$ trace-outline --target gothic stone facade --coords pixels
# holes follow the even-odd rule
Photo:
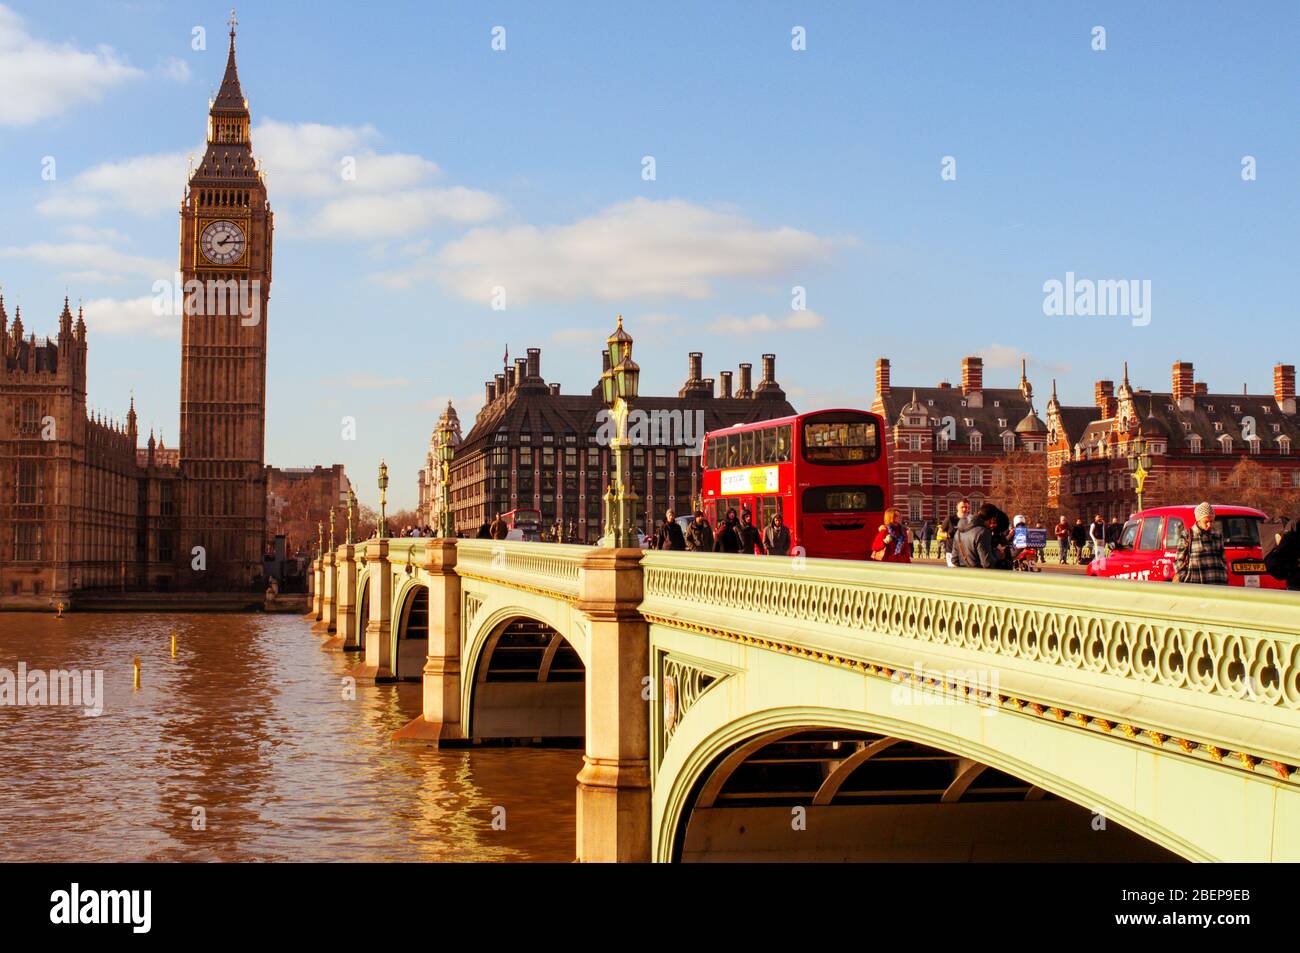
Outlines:
[[[263,180],[251,154],[248,110],[237,79],[233,28],[226,72],[209,114],[206,155],[188,181],[181,207],[180,269],[185,280],[213,281],[219,305],[213,309],[213,296],[186,291],[182,333],[180,447],[168,450],[152,437],[139,448],[134,402],[123,425],[87,413],[87,329],[83,314],[74,321],[66,299],[56,338],[26,337],[19,312],[11,328],[0,299],[0,604],[42,606],[69,600],[73,592],[95,589],[244,589],[259,582],[265,533],[264,442],[267,302],[271,273],[272,217]]]

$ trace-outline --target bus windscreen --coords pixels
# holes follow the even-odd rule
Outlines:
[[[860,464],[875,460],[879,454],[879,436],[875,420],[856,419],[843,421],[827,420],[811,420],[803,423],[803,455],[806,462],[818,464]]]

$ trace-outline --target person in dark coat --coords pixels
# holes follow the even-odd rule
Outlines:
[[[1286,581],[1288,590],[1300,591],[1300,518],[1290,520],[1283,533],[1276,536],[1276,546],[1264,557],[1271,576]]]
[[[779,512],[772,516],[770,525],[764,530],[763,541],[763,548],[768,555],[777,556],[784,556],[789,554],[791,545],[791,537],[789,529],[783,524],[783,517]]]
[[[989,569],[998,568],[998,555],[995,548],[995,533],[998,522],[998,508],[985,502],[973,516],[965,518],[961,521],[954,547],[954,557],[959,567]]]
[[[763,555],[763,548],[761,535],[757,527],[753,524],[751,512],[747,509],[742,512],[739,528],[740,540],[740,552],[744,554],[751,554]]]
[[[675,513],[669,509],[666,514],[661,535],[659,548],[664,550],[685,551],[686,547],[686,541],[680,525],[676,521]]]
[[[741,551],[742,541],[739,530],[740,526],[735,508],[730,508],[727,512],[724,523],[718,527],[714,538],[713,551],[725,553],[737,553]]]
[[[489,532],[492,539],[500,541],[506,539],[509,532],[509,528],[505,520],[503,520],[501,514],[498,514],[489,527]]]
[[[480,526],[477,531],[475,539],[487,539],[491,538],[491,527],[489,523],[485,521]]]
[[[703,511],[696,511],[694,519],[688,527],[685,533],[685,543],[687,551],[698,552],[712,552],[714,547],[714,536],[712,528],[708,522]]]

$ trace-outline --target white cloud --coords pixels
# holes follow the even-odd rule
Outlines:
[[[143,71],[131,66],[110,47],[102,45],[92,51],[82,50],[70,44],[54,44],[31,37],[20,17],[6,6],[0,5],[0,102],[0,125],[28,125],[63,113],[79,104],[99,102],[111,88],[144,76]]]
[[[410,234],[440,220],[464,224],[481,222],[499,214],[503,204],[490,194],[459,187],[447,189],[420,189],[373,195],[362,194],[338,198],[328,203],[306,222],[295,227],[294,231],[305,236],[362,239],[378,239]]]
[[[157,315],[154,309],[155,299],[151,295],[130,299],[97,298],[84,303],[85,320],[89,334],[97,333],[137,335],[144,334],[168,338],[179,338],[181,329],[179,317],[172,315]]]
[[[158,66],[157,71],[160,75],[177,82],[187,82],[191,76],[191,71],[187,62],[177,57],[169,57]]]
[[[128,253],[104,243],[95,241],[74,241],[62,243],[39,242],[23,246],[0,247],[0,257],[19,258],[45,265],[66,275],[75,274],[83,278],[90,276],[120,280],[127,277],[143,278],[152,281],[172,276],[175,266],[161,260]]]
[[[37,210],[45,215],[64,218],[89,218],[107,210],[123,210],[139,215],[149,215],[178,209],[184,191],[189,152],[172,152],[140,156],[116,162],[105,162],[78,174],[67,184],[55,184],[55,194],[37,204]]]
[[[254,153],[266,169],[268,188],[277,207],[277,225],[284,233],[305,237],[371,240],[405,237],[440,220],[469,225],[484,222],[500,214],[505,205],[493,195],[459,186],[433,187],[429,182],[441,173],[436,163],[417,155],[374,151],[378,133],[370,126],[353,127],[265,120],[252,130]],[[37,204],[38,211],[54,217],[86,219],[108,210],[123,210],[143,216],[175,211],[183,195],[190,155],[199,159],[206,147],[200,143],[191,150],[145,155],[98,165],[76,175],[68,184],[56,183],[54,194]]]
[[[809,310],[791,311],[780,318],[773,318],[764,312],[746,317],[723,314],[708,327],[713,334],[746,334],[798,330],[811,330],[824,326],[824,320],[817,312]]]
[[[1052,373],[1063,374],[1071,372],[1071,365],[1067,363],[1040,361],[1023,350],[1010,346],[994,343],[973,352],[983,359],[985,367],[989,369],[1010,369],[1019,370],[1021,360],[1025,358],[1030,368],[1039,368]]]
[[[479,228],[444,246],[435,256],[408,269],[374,276],[378,281],[399,287],[433,279],[465,299],[486,301],[495,286],[505,287],[510,303],[544,300],[604,299],[673,296],[701,299],[714,295],[718,281],[778,275],[831,254],[835,242],[789,227],[763,228],[737,214],[711,209],[682,200],[654,201],[640,198],[620,203],[568,225]]]

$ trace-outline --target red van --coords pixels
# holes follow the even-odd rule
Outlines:
[[[1169,582],[1174,576],[1175,559],[1180,541],[1195,523],[1194,505],[1176,505],[1145,510],[1132,516],[1123,528],[1119,543],[1109,555],[1092,560],[1086,568],[1089,576]],[[1271,577],[1265,568],[1259,527],[1268,519],[1262,511],[1243,506],[1215,506],[1214,528],[1223,537],[1230,585],[1270,589],[1285,589],[1285,582]]]

